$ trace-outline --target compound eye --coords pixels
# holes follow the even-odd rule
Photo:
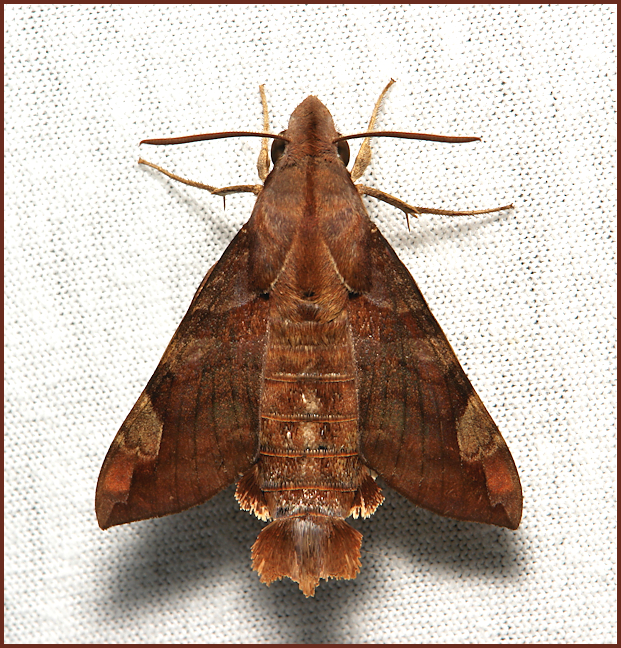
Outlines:
[[[272,143],[271,150],[271,158],[274,165],[275,165],[285,152],[286,142],[278,139],[274,139]],[[283,135],[285,131],[281,131],[280,135]]]
[[[341,158],[346,167],[348,163],[350,158],[350,149],[347,141],[341,141],[337,143],[337,149],[339,157]]]

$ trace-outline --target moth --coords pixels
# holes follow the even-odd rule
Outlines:
[[[413,503],[444,516],[516,529],[521,520],[522,494],[517,470],[505,441],[464,372],[454,352],[408,270],[368,216],[360,195],[369,194],[402,209],[407,215],[485,213],[510,207],[474,212],[455,212],[414,207],[376,189],[354,184],[370,162],[369,137],[385,135],[452,143],[478,140],[372,130],[387,85],[376,105],[366,133],[343,137],[337,133],[329,110],[311,95],[293,111],[287,129],[278,135],[268,133],[267,106],[263,90],[264,133],[229,132],[145,142],[172,144],[245,134],[264,138],[258,168],[263,184],[218,188],[191,182],[219,195],[248,190],[258,195],[252,215],[205,277],[153,375],[113,441],[101,469],[96,492],[96,513],[101,528],[177,513],[204,502],[236,481],[239,506],[267,522],[252,548],[252,565],[266,585],[285,576],[297,582],[305,596],[312,596],[321,578],[354,579],[360,568],[361,534],[345,522],[346,517],[369,517],[384,500],[376,476]],[[365,138],[351,173],[347,170],[349,148],[346,139]],[[270,173],[266,138],[273,138]]]

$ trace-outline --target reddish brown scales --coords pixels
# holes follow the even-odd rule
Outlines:
[[[361,535],[343,520],[350,515],[371,515],[383,499],[370,471],[376,471],[387,483],[417,504],[447,516],[517,528],[521,514],[521,491],[517,472],[505,442],[470,383],[411,276],[369,218],[341,157],[330,112],[314,97],[308,97],[294,112],[284,135],[288,141],[258,197],[252,216],[203,282],[156,371],[110,448],[99,478],[96,507],[101,528],[180,511],[205,501],[229,484],[239,480],[236,496],[243,508],[270,522],[252,548],[253,565],[265,583],[286,576],[298,582],[305,595],[312,595],[320,578],[354,578],[359,569]]]
[[[253,564],[265,583],[286,575],[298,581],[305,594],[312,595],[320,577],[351,578],[358,571],[360,538],[339,521],[361,508],[359,488],[369,474],[359,457],[357,378],[353,344],[347,316],[347,307],[352,284],[362,289],[369,273],[363,258],[365,234],[369,226],[362,203],[339,159],[334,156],[332,140],[337,136],[325,107],[311,96],[295,112],[286,135],[292,140],[275,176],[268,180],[254,213],[262,235],[270,235],[274,220],[263,218],[271,212],[261,202],[278,205],[284,195],[296,205],[293,217],[299,219],[287,240],[278,241],[286,253],[275,277],[271,266],[256,269],[258,275],[271,278],[269,323],[260,406],[259,456],[255,483],[239,485],[237,499],[278,520],[263,531],[253,550]],[[337,543],[346,554],[345,561],[316,562]],[[295,552],[295,570],[274,565],[274,560],[293,560],[292,547],[303,547]],[[361,254],[347,256],[342,264],[338,248],[361,249]],[[250,493],[262,492],[259,501],[253,502]],[[294,172],[297,182],[291,187],[290,172]],[[370,496],[376,507],[382,497]]]

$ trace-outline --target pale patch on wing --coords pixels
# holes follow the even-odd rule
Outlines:
[[[137,453],[139,460],[152,460],[158,457],[163,429],[163,423],[154,408],[149,395],[143,393],[140,399],[141,403],[134,416],[128,419],[124,425],[124,434],[120,435],[118,448]]]
[[[481,461],[492,454],[499,446],[499,435],[495,425],[484,407],[477,394],[473,391],[470,395],[465,411],[457,423],[457,438],[461,455],[463,459],[469,462]]]

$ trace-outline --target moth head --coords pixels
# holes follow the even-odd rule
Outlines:
[[[274,140],[271,149],[271,157],[274,165],[284,157],[290,157],[295,160],[305,156],[337,156],[346,166],[349,160],[349,144],[345,141],[334,143],[334,141],[340,134],[336,131],[332,117],[329,111],[317,97],[309,96],[292,113],[287,129],[279,134],[285,136],[290,141]]]

